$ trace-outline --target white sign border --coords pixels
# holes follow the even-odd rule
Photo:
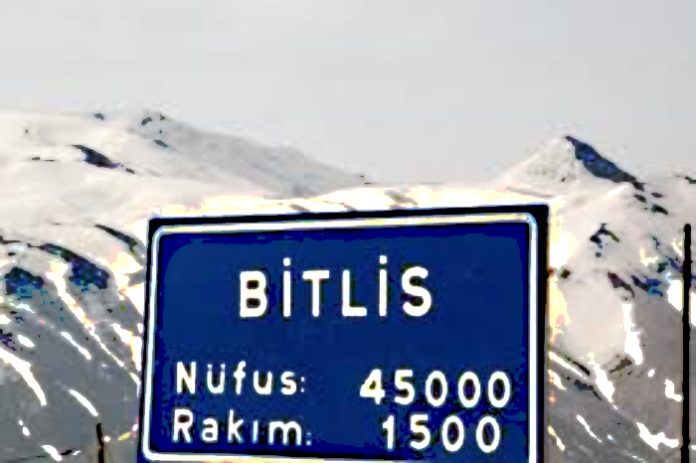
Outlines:
[[[335,462],[366,462],[374,460],[350,460],[330,458],[286,457],[238,455],[163,453],[151,450],[149,429],[151,416],[155,328],[156,322],[157,267],[159,243],[162,236],[180,233],[222,233],[353,228],[411,226],[416,225],[446,225],[453,224],[523,222],[530,226],[529,307],[529,385],[530,395],[528,416],[529,420],[529,452],[528,463],[536,463],[538,459],[538,425],[537,421],[538,407],[538,354],[537,350],[538,328],[537,286],[538,244],[538,225],[534,215],[526,212],[479,212],[460,213],[426,216],[345,218],[294,220],[289,216],[287,221],[281,220],[270,222],[246,223],[222,223],[163,225],[152,236],[150,255],[150,287],[147,306],[148,314],[145,374],[143,389],[143,411],[141,451],[144,457],[153,462],[184,462],[229,461],[248,463],[263,461],[273,461],[278,463],[282,461],[295,462],[313,460],[321,460]]]

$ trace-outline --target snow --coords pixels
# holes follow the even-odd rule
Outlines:
[[[332,211],[538,203],[551,206],[549,401],[549,461],[677,461],[680,421],[681,347],[681,307],[677,294],[683,257],[682,226],[696,215],[696,180],[687,173],[638,179],[574,137],[551,140],[537,154],[487,184],[370,186],[362,176],[345,174],[288,148],[271,148],[239,138],[206,133],[152,110],[136,114],[62,114],[0,113],[0,350],[0,395],[13,399],[0,401],[0,446],[8,460],[59,455],[65,461],[87,461],[94,452],[96,415],[111,439],[110,451],[126,462],[133,448],[138,404],[146,229],[149,216],[284,214],[306,211]]]

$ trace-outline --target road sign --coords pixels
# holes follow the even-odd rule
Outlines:
[[[547,207],[536,206],[454,209],[216,219],[155,219],[150,223],[149,268],[140,446],[141,457],[151,461],[204,461],[244,456],[315,458],[347,460],[423,460],[477,462],[542,461]]]

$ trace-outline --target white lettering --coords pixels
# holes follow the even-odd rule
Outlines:
[[[345,317],[363,317],[367,316],[367,309],[363,306],[352,305],[351,296],[351,274],[349,270],[344,270],[342,274],[342,315]]]
[[[180,434],[182,434],[186,443],[192,443],[191,430],[193,423],[193,414],[189,409],[181,408],[176,408],[174,412],[172,439],[173,443],[178,443],[180,439]]]
[[[429,275],[428,271],[425,267],[416,266],[407,269],[403,274],[401,280],[402,288],[405,293],[415,298],[421,299],[420,304],[414,304],[413,301],[408,301],[403,304],[403,308],[407,315],[414,317],[421,317],[427,314],[432,305],[432,297],[428,289],[422,286],[413,284],[412,279],[417,278],[423,280]]]
[[[178,361],[176,367],[176,374],[177,394],[183,394],[184,384],[191,395],[195,394],[196,386],[196,362],[190,362],[188,372],[183,362]]]
[[[303,272],[302,276],[304,281],[310,281],[312,289],[311,302],[311,309],[313,317],[319,317],[321,308],[321,285],[323,281],[330,278],[330,271],[319,269],[317,270],[308,270]]]
[[[258,318],[264,315],[268,306],[268,302],[266,294],[267,280],[266,275],[260,271],[242,271],[240,274],[240,318]],[[254,306],[249,305],[250,300],[254,302]]]

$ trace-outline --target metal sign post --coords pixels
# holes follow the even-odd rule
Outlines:
[[[682,271],[683,281],[682,287],[683,291],[682,296],[683,305],[682,316],[683,361],[682,370],[683,379],[682,384],[683,405],[682,416],[682,434],[681,461],[685,463],[689,463],[690,443],[690,340],[691,327],[690,294],[692,279],[691,232],[691,225],[687,223],[684,227],[684,261]]]

